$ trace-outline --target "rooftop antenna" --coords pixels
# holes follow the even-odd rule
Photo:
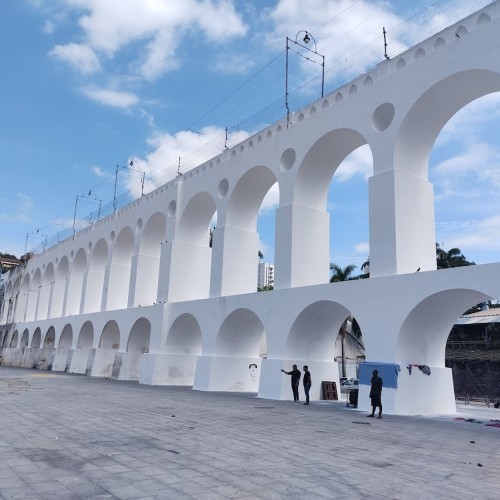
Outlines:
[[[388,45],[386,39],[386,32],[385,27],[383,27],[383,31],[384,45],[384,57],[388,60],[390,60],[390,58],[387,54],[387,47]]]
[[[224,148],[227,149],[228,149],[227,143],[228,137],[228,129],[226,126],[225,131],[225,143]]]

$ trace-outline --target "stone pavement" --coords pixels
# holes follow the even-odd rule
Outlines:
[[[436,418],[385,416],[383,420],[372,419],[340,402],[320,402],[307,405],[257,399],[253,395],[197,392],[188,388],[143,386],[133,383],[42,371],[0,367],[0,499],[75,499],[79,498],[162,499],[198,498],[202,499],[253,498],[271,499],[364,498],[424,499],[429,498],[468,498],[495,499],[500,497],[500,429],[473,422],[454,421],[452,415]],[[500,410],[465,408],[464,417],[495,419]]]

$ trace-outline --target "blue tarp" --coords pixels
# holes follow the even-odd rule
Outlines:
[[[359,384],[367,385],[371,385],[371,379],[373,375],[373,370],[378,370],[378,375],[383,381],[383,387],[388,388],[398,388],[398,374],[401,369],[399,364],[378,362],[364,362],[360,364],[359,371]]]

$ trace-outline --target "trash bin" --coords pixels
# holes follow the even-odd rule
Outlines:
[[[353,405],[353,407],[357,408],[358,404],[358,397],[359,389],[349,389],[347,392],[347,405],[345,406],[349,407],[349,405]]]

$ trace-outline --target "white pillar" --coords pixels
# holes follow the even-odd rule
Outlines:
[[[294,203],[278,207],[276,211],[275,287],[279,289],[325,283],[329,282],[329,215],[326,211]]]
[[[394,169],[390,171],[379,173],[369,179],[370,231],[370,276],[375,277],[432,270],[436,269],[434,210],[433,185],[427,181],[417,178],[406,172]]]
[[[213,233],[212,266],[210,293],[211,297],[243,294],[256,292],[258,275],[258,254],[259,236],[257,232],[229,226],[221,226],[214,229]]]

